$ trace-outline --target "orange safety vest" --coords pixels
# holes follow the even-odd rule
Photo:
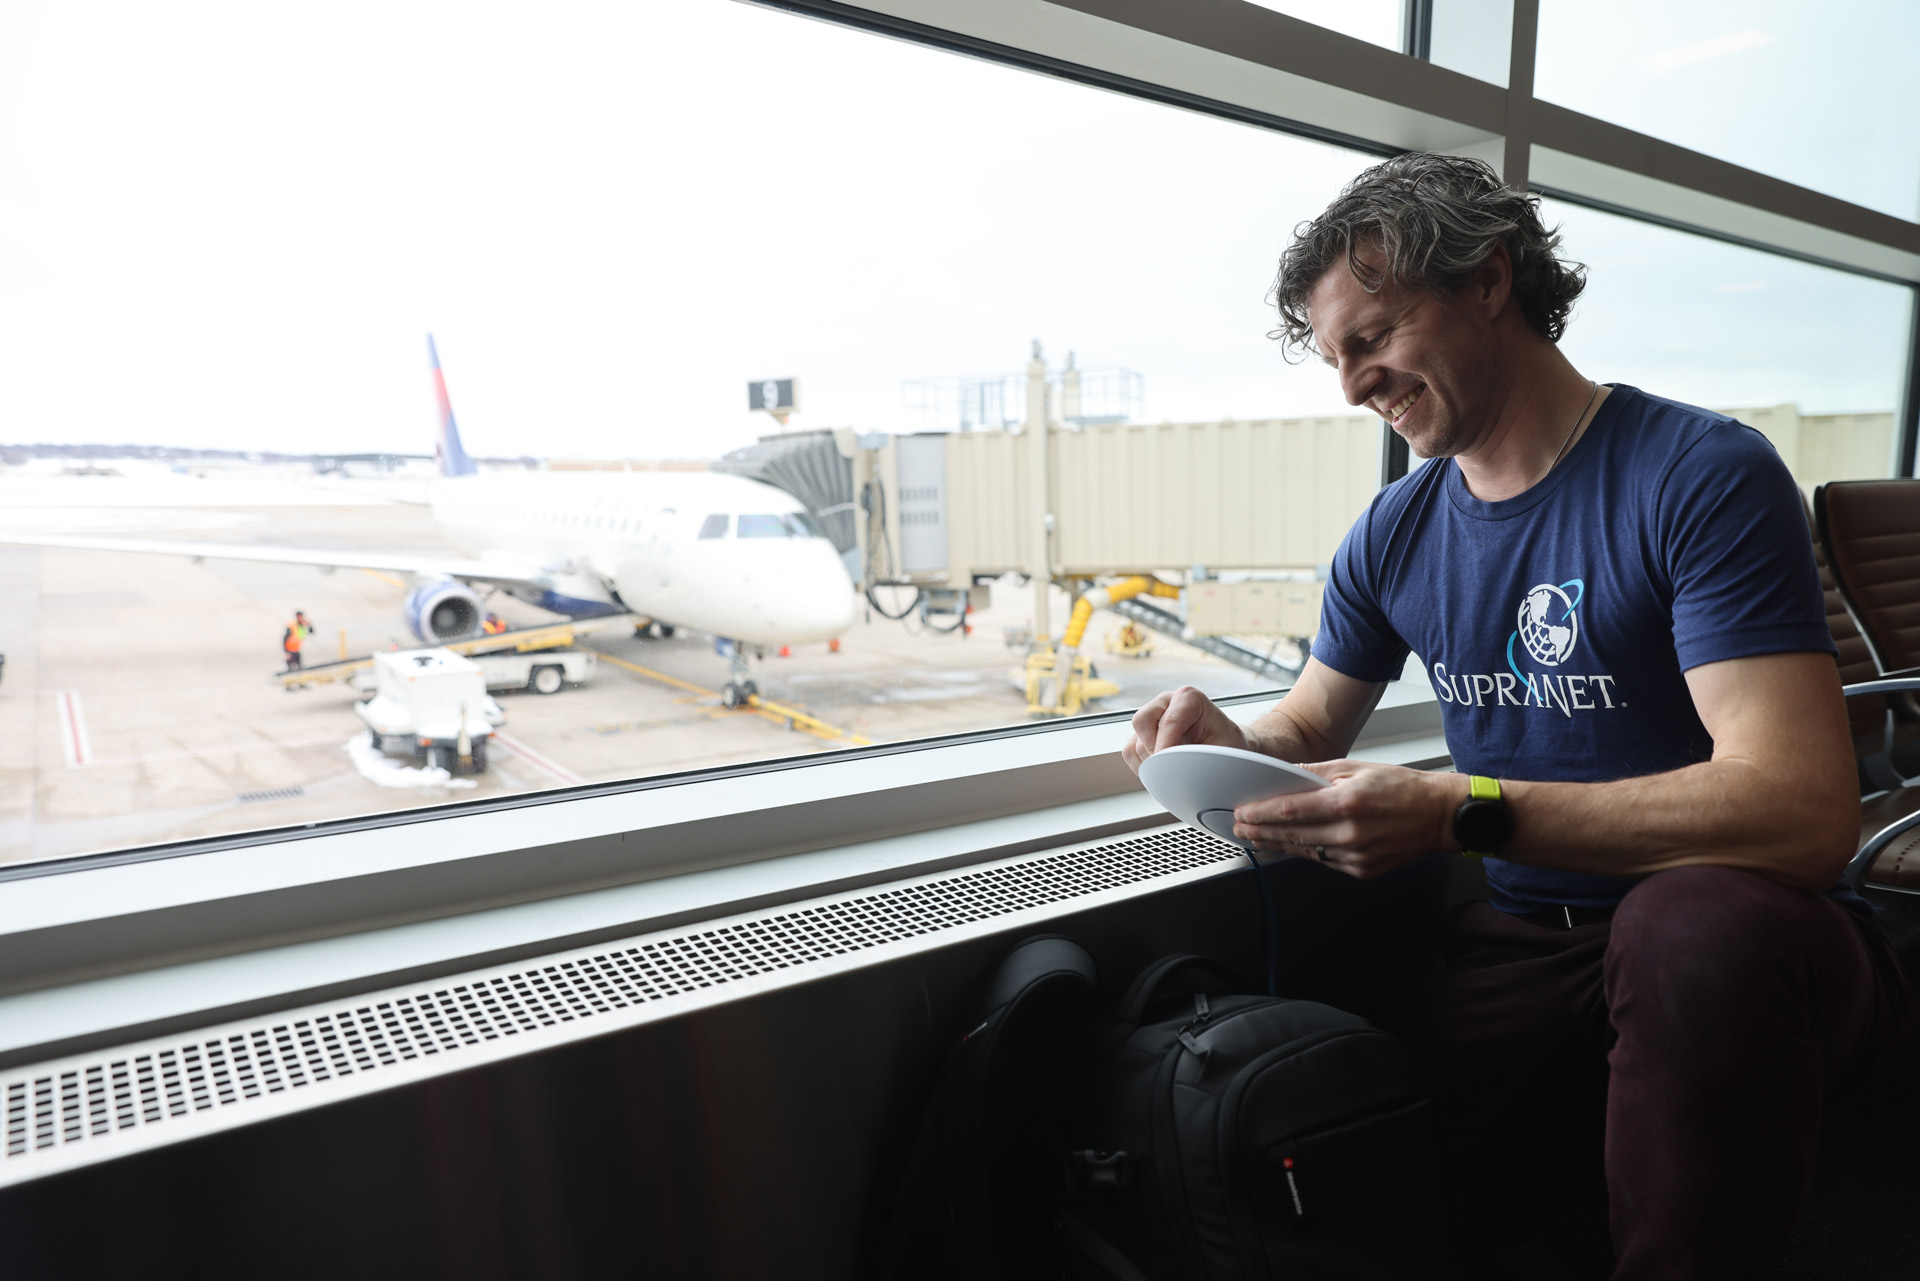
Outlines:
[[[305,630],[297,624],[291,624],[286,628],[283,638],[283,647],[287,653],[300,653]]]
[[[508,630],[504,620],[495,618],[483,622],[483,633],[490,635],[500,634]]]

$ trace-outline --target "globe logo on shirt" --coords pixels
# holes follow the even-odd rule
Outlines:
[[[1518,612],[1517,633],[1529,655],[1541,664],[1551,667],[1558,666],[1570,656],[1577,640],[1578,623],[1575,611],[1579,600],[1569,596],[1562,586],[1539,584],[1529,590],[1523,598]],[[1576,580],[1569,585],[1578,588],[1582,585]]]

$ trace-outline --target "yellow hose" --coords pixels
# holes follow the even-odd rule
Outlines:
[[[1063,644],[1066,649],[1073,650],[1077,647],[1084,633],[1095,607],[1091,599],[1092,592],[1080,597],[1075,603],[1063,637]]]
[[[1077,649],[1095,609],[1146,593],[1163,598],[1177,598],[1181,593],[1181,588],[1144,575],[1135,575],[1119,582],[1087,592],[1076,601],[1063,637],[1062,648],[1070,652]]]

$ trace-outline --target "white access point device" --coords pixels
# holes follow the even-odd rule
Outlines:
[[[1328,786],[1325,780],[1303,767],[1270,756],[1241,749],[1208,745],[1181,745],[1158,750],[1141,763],[1138,776],[1152,797],[1177,818],[1233,841],[1234,809],[1244,803]]]

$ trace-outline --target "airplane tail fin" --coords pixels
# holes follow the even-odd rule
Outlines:
[[[472,475],[478,470],[462,446],[433,337],[430,333],[427,338],[431,368],[431,373],[439,414],[438,432],[435,452],[440,475],[450,477]]]

